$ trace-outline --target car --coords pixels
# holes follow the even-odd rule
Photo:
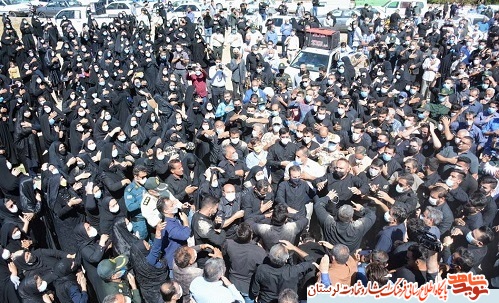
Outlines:
[[[339,49],[340,39],[340,33],[336,30],[325,28],[313,28],[307,30],[304,45],[303,47],[291,61],[289,66],[284,71],[293,78],[300,72],[300,65],[305,64],[310,74],[311,79],[316,79],[319,75],[319,67],[326,67],[326,73],[331,73],[337,64],[335,57],[335,55]]]
[[[293,15],[274,15],[268,18],[272,20],[272,21],[275,26],[275,30],[278,36],[278,44],[280,44],[281,43],[282,35],[280,30],[281,26],[285,21],[285,20],[289,20],[291,24],[293,22],[291,21],[297,17]],[[266,33],[267,29],[265,28],[263,28],[263,33]]]
[[[168,12],[167,15],[167,19],[169,20],[182,18],[186,16],[187,9],[190,8],[194,15],[194,23],[199,23],[201,17],[202,19],[202,12],[203,12],[201,4],[192,2],[180,5],[173,10],[172,12]]]
[[[29,0],[0,0],[0,15],[6,14],[12,17],[27,16],[30,14],[32,7],[31,1]]]
[[[347,20],[351,17],[352,13],[355,12],[359,15],[360,15],[360,9],[356,8],[357,9],[338,9],[330,11],[330,12],[336,19],[336,23],[334,27],[334,29],[339,31],[342,32],[347,32],[347,23],[346,25]],[[381,18],[383,19],[385,15],[384,14],[384,13],[377,10],[377,9],[374,8],[372,9],[374,13],[379,13]],[[320,15],[318,18],[321,23],[322,24],[323,24],[326,17],[326,15]]]
[[[111,3],[106,6],[106,14],[110,17],[116,17],[121,13],[125,12],[124,13],[128,15],[132,15],[136,16],[140,10],[143,6],[142,5],[138,3],[134,3],[130,1],[117,1]]]
[[[46,6],[37,7],[36,9],[36,13],[39,17],[44,18],[49,17],[49,18],[54,16],[62,9],[74,6],[81,6],[81,3],[77,1],[63,1],[55,0],[57,1],[53,1],[49,2]]]

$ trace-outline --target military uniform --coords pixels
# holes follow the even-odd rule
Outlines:
[[[141,203],[146,192],[146,189],[141,185],[134,181],[126,187],[124,197],[130,220],[133,226],[132,233],[138,233],[140,239],[146,239],[148,234],[147,229],[146,221],[141,211]]]

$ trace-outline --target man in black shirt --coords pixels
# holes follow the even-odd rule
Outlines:
[[[277,189],[277,184],[283,179],[284,175],[284,170],[287,165],[295,159],[295,155],[297,148],[296,144],[292,143],[290,134],[288,128],[283,127],[279,130],[279,134],[280,140],[275,143],[269,148],[267,158],[267,165],[270,166],[272,182],[272,187],[274,190]]]
[[[188,178],[184,173],[182,164],[179,159],[174,159],[169,162],[169,168],[171,175],[167,177],[166,182],[171,193],[182,203],[187,202],[192,203],[192,195],[197,189],[197,187],[191,185]]]
[[[193,235],[195,241],[195,245],[209,244],[215,247],[221,248],[226,240],[226,235],[224,229],[215,229],[215,223],[212,217],[217,213],[219,202],[214,196],[207,196],[200,202],[200,209],[192,216],[191,227]],[[198,255],[197,261],[200,268],[203,268],[205,263],[209,257],[209,252],[202,250]]]
[[[301,179],[301,171],[300,166],[294,165],[289,168],[289,173],[290,179],[286,181],[280,183],[276,194],[275,201],[277,203],[283,204],[287,206],[290,213],[298,215],[300,217],[306,217],[306,210],[305,205],[311,201],[315,195],[314,191],[306,182]]]

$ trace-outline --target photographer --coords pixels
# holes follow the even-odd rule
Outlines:
[[[221,63],[221,57],[217,57],[215,60],[215,65],[209,68],[209,77],[211,80],[211,97],[214,107],[217,107],[224,99],[224,94],[226,90],[226,86],[229,79],[226,71],[226,67]],[[219,117],[216,113],[216,117]]]

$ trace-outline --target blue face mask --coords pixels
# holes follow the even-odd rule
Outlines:
[[[366,98],[368,96],[368,92],[362,91],[361,90],[360,95],[364,98]]]
[[[490,108],[489,106],[488,111],[490,114],[494,114],[497,110],[496,108]]]
[[[266,108],[266,106],[264,105],[260,105],[259,108],[260,111],[264,111]]]
[[[327,139],[328,138],[318,137],[317,136],[317,140],[320,144],[324,143]]]
[[[118,278],[119,278],[123,277],[126,273],[126,269],[121,269],[121,270],[117,272],[118,276]]]
[[[55,120],[51,118],[50,120],[49,118],[49,124],[52,125],[55,123]]]
[[[381,148],[387,145],[387,144],[388,143],[384,142],[377,141],[376,144],[378,148]]]
[[[387,162],[391,160],[392,158],[392,156],[385,153],[383,153],[383,157],[382,155],[383,160]]]
[[[419,119],[424,119],[425,117],[426,116],[422,113],[419,113],[418,116]]]

